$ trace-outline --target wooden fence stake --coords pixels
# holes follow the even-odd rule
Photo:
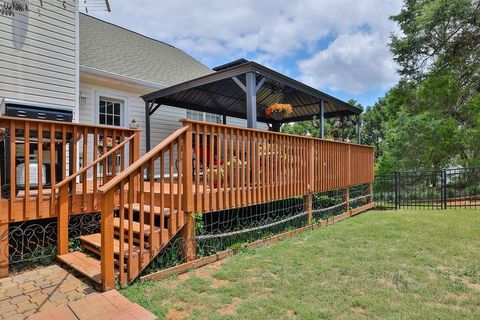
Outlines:
[[[9,246],[9,236],[8,223],[1,223],[0,226],[0,278],[7,277],[9,272],[9,250],[8,252]]]
[[[69,232],[68,228],[69,220],[68,188],[69,188],[68,184],[65,184],[60,187],[58,196],[57,213],[57,243],[58,255],[63,255],[69,253],[69,238],[68,234]],[[72,186],[75,188],[75,185]]]
[[[195,222],[192,213],[187,213],[185,218],[187,222],[181,230],[181,234],[183,239],[183,252],[186,262],[192,261],[196,259],[196,248],[194,228]]]
[[[312,213],[313,207],[313,197],[312,193],[308,193],[308,194],[304,196],[304,211],[308,212],[308,224],[311,225],[313,220],[313,211]]]
[[[349,203],[350,202],[349,187],[346,187],[343,191],[343,200],[345,203],[345,204],[344,208],[345,212],[349,212],[350,208]]]
[[[368,189],[367,191],[369,195],[368,199],[367,197],[367,202],[370,203],[374,202],[373,201],[373,183],[370,182],[368,185]]]

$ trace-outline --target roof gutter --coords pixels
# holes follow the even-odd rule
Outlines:
[[[130,83],[131,84],[142,86],[148,88],[160,90],[165,88],[168,86],[136,78],[123,75],[94,68],[82,65],[80,65],[80,72],[85,73],[91,75],[109,78],[115,80],[117,80]]]

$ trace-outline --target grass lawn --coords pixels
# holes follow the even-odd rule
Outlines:
[[[371,211],[326,228],[317,229],[283,241],[271,246],[244,252],[213,265],[162,281],[137,283],[122,291],[125,296],[163,318],[182,319],[354,319],[480,319],[480,212],[473,210],[424,211],[405,210],[387,212]]]

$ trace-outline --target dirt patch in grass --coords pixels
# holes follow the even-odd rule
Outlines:
[[[437,267],[438,270],[447,275],[452,282],[460,282],[468,288],[473,290],[477,292],[480,292],[480,284],[474,283],[473,283],[468,279],[462,278],[464,277],[459,277],[454,271],[442,265]]]
[[[292,318],[294,319],[298,318],[297,312],[294,310],[289,309],[288,311],[287,309],[287,316],[288,318]]]
[[[366,312],[366,311],[363,307],[355,306],[353,307],[350,308],[350,309],[353,313],[358,314],[365,314]]]
[[[242,301],[242,299],[238,297],[233,297],[232,299],[232,303],[224,306],[224,307],[218,310],[218,312],[222,315],[232,315],[236,313],[237,309],[237,304]]]
[[[206,280],[211,280],[215,281],[212,275],[219,270],[224,262],[224,260],[220,260],[208,265],[204,266],[200,268],[189,271],[179,275],[176,279],[171,282],[172,286],[177,286],[182,283],[188,280],[192,277],[197,277]],[[219,283],[223,280],[217,280],[216,285],[217,283],[218,287],[229,283]],[[213,285],[212,283],[212,287],[216,287]]]
[[[211,285],[212,288],[218,288],[229,284],[230,282],[231,281],[219,279],[215,278],[213,278]]]
[[[465,280],[463,280],[463,284],[469,288],[474,290],[478,292],[480,292],[480,284],[476,284],[471,282],[467,279]]]
[[[189,313],[185,311],[182,311],[174,309],[170,309],[166,315],[166,319],[169,320],[181,320],[187,318],[189,315]]]
[[[218,310],[221,315],[234,315],[232,314],[236,313],[236,306],[232,304],[229,304],[224,307]]]

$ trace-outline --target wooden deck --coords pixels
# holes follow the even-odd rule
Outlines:
[[[44,218],[57,217],[58,256],[61,260],[102,284],[105,290],[114,288],[116,274],[121,285],[126,285],[135,279],[156,255],[180,232],[184,240],[184,255],[188,261],[195,259],[193,212],[203,213],[240,208],[295,197],[305,197],[308,222],[312,223],[312,194],[337,189],[344,189],[348,200],[348,187],[361,184],[370,184],[373,180],[373,148],[367,146],[216,124],[183,120],[183,126],[143,156],[139,156],[139,131],[14,119],[0,117],[0,124],[8,128],[10,149],[15,151],[9,154],[10,163],[18,163],[19,152],[25,164],[24,181],[26,187],[17,194],[15,185],[8,190],[10,197],[0,196],[0,231],[6,223]],[[87,257],[69,253],[69,215],[101,211],[101,233],[79,238],[84,248],[98,258],[96,262]],[[29,180],[43,181],[42,170],[38,170],[36,180],[28,174],[32,148],[40,169],[44,160],[50,164],[50,179],[58,182],[51,188],[33,189]],[[0,273],[5,267],[8,255],[7,249],[0,258]],[[10,181],[15,181],[16,173],[12,165],[9,170]],[[22,148],[17,149],[15,145],[23,143]],[[25,137],[23,142],[19,137],[22,133]],[[29,143],[36,139],[36,146]],[[82,154],[82,163],[77,163]]]

